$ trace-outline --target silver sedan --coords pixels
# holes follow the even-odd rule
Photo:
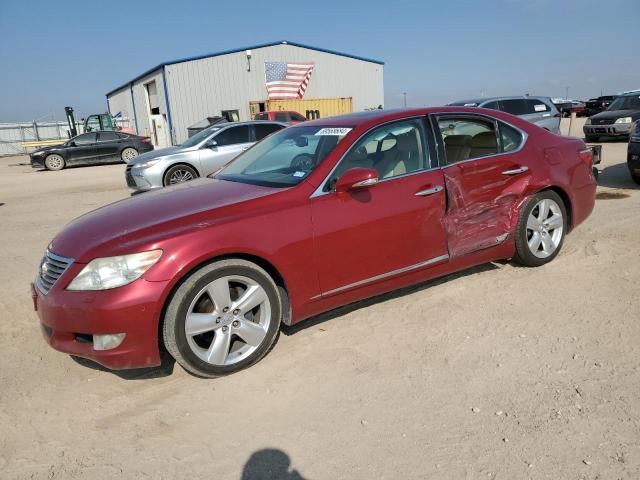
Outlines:
[[[270,134],[288,126],[286,123],[265,121],[250,121],[219,124],[209,127],[186,140],[183,144],[153,151],[139,156],[127,165],[125,176],[128,187],[137,190],[148,190],[182,182],[208,175],[214,172],[259,141]]]

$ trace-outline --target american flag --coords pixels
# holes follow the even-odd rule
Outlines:
[[[265,68],[266,84],[268,95],[268,99],[280,99],[303,98],[306,89],[313,71],[314,63],[267,62],[265,62]]]

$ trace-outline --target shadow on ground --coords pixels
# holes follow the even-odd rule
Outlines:
[[[268,448],[260,450],[253,453],[247,461],[243,469],[241,480],[305,480],[303,476],[296,470],[291,468],[291,460],[287,453],[281,450]]]
[[[480,273],[497,269],[499,264],[507,262],[495,262],[484,264],[458,272],[453,273],[442,277],[399,289],[367,299],[346,305],[303,321],[293,326],[282,326],[281,332],[288,336],[297,333],[297,332],[347,314],[359,309],[368,307],[389,300],[402,297],[417,292],[460,278]]]
[[[157,367],[122,370],[110,370],[91,360],[71,355],[71,357],[74,361],[82,366],[95,370],[112,374],[126,380],[146,380],[156,378],[160,378],[168,376],[172,374],[175,364],[175,360],[166,352],[161,351],[161,365]]]
[[[623,163],[610,166],[601,171],[597,181],[598,185],[603,187],[619,189],[637,189],[639,186],[632,180],[626,163]]]

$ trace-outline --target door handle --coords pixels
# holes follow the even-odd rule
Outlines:
[[[444,187],[441,185],[435,185],[437,186],[431,188],[419,191],[414,194],[417,196],[428,196],[439,192],[443,190]]]
[[[504,175],[516,175],[528,171],[529,169],[526,165],[521,167],[509,170],[506,170],[501,173]]]
[[[240,148],[242,149],[240,150],[244,151],[248,150],[250,148],[249,146],[245,146]]]

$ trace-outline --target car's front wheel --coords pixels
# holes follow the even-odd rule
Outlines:
[[[533,196],[526,202],[521,211],[515,234],[516,255],[515,260],[526,266],[542,266],[555,258],[561,249],[567,229],[567,214],[565,204],[559,195],[552,191],[548,190],[540,192]]]
[[[229,259],[214,262],[199,269],[189,276],[175,292],[166,310],[162,328],[165,347],[180,365],[193,374],[204,377],[216,377],[230,374],[253,365],[268,353],[277,340],[282,312],[281,299],[276,284],[266,271],[254,263],[239,259]]]
[[[57,171],[62,170],[65,166],[65,162],[62,156],[57,154],[51,154],[46,157],[45,162],[45,166],[48,170]]]
[[[179,164],[181,165],[175,165],[170,168],[166,171],[163,180],[164,187],[165,186],[176,184],[192,180],[198,177],[198,175],[195,169],[187,165]]]

